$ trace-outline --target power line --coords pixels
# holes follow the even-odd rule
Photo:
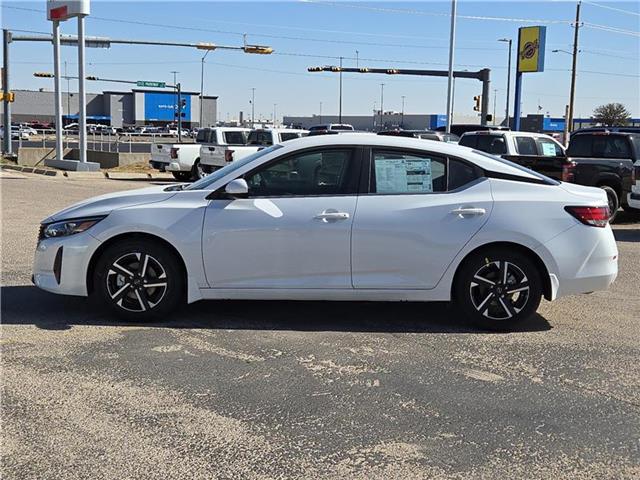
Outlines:
[[[601,8],[606,9],[617,12],[627,14],[638,16],[640,16],[640,13],[623,9],[618,8],[600,4],[594,2],[583,0],[581,1],[586,4],[587,4]]]

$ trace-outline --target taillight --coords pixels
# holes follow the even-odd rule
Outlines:
[[[604,227],[608,224],[608,220],[610,216],[609,208],[607,206],[599,207],[577,206],[568,206],[564,209],[583,224],[598,227]]]
[[[561,180],[564,182],[574,182],[575,180],[575,170],[576,166],[575,162],[571,161],[565,163],[562,168],[562,175]]]
[[[170,153],[170,158],[175,159],[179,158],[178,157],[178,152],[179,148],[171,148]]]
[[[233,156],[234,150],[226,150],[225,153],[225,162],[229,163],[233,162]]]

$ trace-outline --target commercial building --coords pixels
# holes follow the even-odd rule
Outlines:
[[[177,94],[173,91],[165,91],[146,89],[134,89],[130,91],[106,91],[100,94],[92,93],[86,94],[86,102],[87,122],[110,125],[117,127],[145,125],[161,126],[176,122]],[[54,95],[52,91],[15,90],[15,100],[11,105],[12,122],[17,123],[27,122],[50,123],[55,122],[54,105]],[[200,126],[200,113],[202,108],[202,120],[203,126],[215,125],[217,116],[217,96],[203,96],[201,101],[199,92],[180,92],[183,101],[182,120],[185,128]],[[62,92],[63,124],[78,122],[78,93]]]
[[[371,115],[343,115],[341,119],[335,115],[289,116],[283,116],[283,124],[287,126],[294,126],[302,128],[308,128],[314,125],[326,123],[342,123],[352,125],[356,130],[371,131],[377,131],[386,129],[399,128],[414,130],[434,129],[446,125],[446,115],[442,114],[402,114],[401,112],[391,111],[386,112],[381,116],[379,110]],[[454,123],[479,123],[479,118],[475,116],[454,115]]]

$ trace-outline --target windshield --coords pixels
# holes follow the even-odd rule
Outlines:
[[[276,150],[277,149],[282,148],[282,145],[277,144],[270,147],[262,149],[248,156],[233,162],[205,177],[185,187],[184,190],[196,190],[205,189],[210,185],[231,173],[241,168],[255,160]]]

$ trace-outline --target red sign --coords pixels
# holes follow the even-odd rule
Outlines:
[[[66,19],[68,14],[68,10],[66,5],[60,7],[51,9],[49,13],[49,16],[51,20],[55,20]]]

